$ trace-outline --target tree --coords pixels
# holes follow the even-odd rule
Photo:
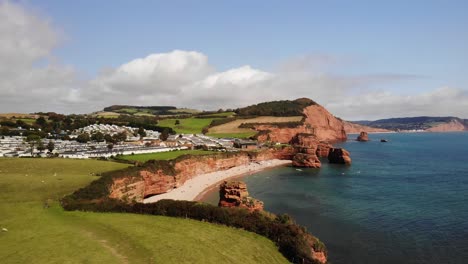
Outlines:
[[[42,141],[40,139],[37,143],[37,147],[36,147],[38,151],[43,152],[46,148],[46,147]]]
[[[83,133],[79,135],[78,134],[77,141],[77,142],[82,143],[88,143],[86,142],[90,141],[90,137],[88,133],[84,132],[86,133]]]
[[[165,141],[168,139],[169,135],[169,131],[166,127],[162,132],[159,137],[160,140]]]
[[[175,120],[175,125],[180,125],[180,121],[179,120]]]
[[[5,135],[3,136],[7,135],[10,135],[10,129],[8,127],[2,126],[0,129],[0,135]]]
[[[104,134],[101,132],[99,131],[97,132],[93,134],[92,134],[91,138],[93,141],[100,142],[104,141]]]
[[[47,124],[47,123],[46,119],[42,116],[41,115],[38,119],[37,118],[35,122],[38,126],[43,127]]]
[[[209,132],[209,128],[208,127],[204,127],[202,130],[202,134],[204,134],[204,135],[208,133]]]
[[[53,141],[49,141],[47,145],[47,150],[48,148],[49,153],[53,153],[51,152],[55,149],[55,145]]]
[[[41,137],[39,135],[35,134],[30,134],[26,137],[26,141],[29,143],[31,150],[31,155],[33,155],[34,149],[35,146],[41,141]]]
[[[116,142],[122,142],[126,140],[127,138],[127,136],[126,132],[120,132],[118,133],[113,135],[112,137],[115,143]]]
[[[108,151],[112,151],[112,150],[114,146],[114,145],[115,144],[111,143],[107,145],[107,148],[110,150]]]
[[[146,137],[147,134],[144,128],[142,127],[141,126],[138,130],[138,135],[140,135],[140,138]]]
[[[111,135],[109,134],[105,134],[104,137],[104,141],[105,139],[106,143],[113,143],[114,141]]]

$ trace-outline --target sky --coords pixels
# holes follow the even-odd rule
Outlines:
[[[89,113],[114,104],[145,105],[170,105],[208,110],[235,108],[265,101],[309,97],[324,106],[335,115],[348,120],[355,120],[427,115],[468,117],[468,1],[191,1],[68,1],[50,0],[24,1],[0,0],[0,112],[25,112],[54,111],[64,113]]]

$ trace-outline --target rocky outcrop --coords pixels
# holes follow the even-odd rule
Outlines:
[[[331,148],[328,157],[329,162],[332,163],[341,164],[345,164],[349,165],[351,164],[351,160],[349,152],[344,149],[340,148]]]
[[[238,207],[245,208],[252,212],[255,211],[262,211],[264,206],[263,202],[248,196],[250,195],[247,190],[247,186],[244,182],[238,181],[224,181],[220,186],[220,192],[219,190],[220,198],[218,206],[223,207]]]
[[[364,142],[365,142],[369,141],[368,134],[367,132],[360,132],[359,136],[357,137],[357,141]]]
[[[258,140],[261,142],[269,141],[283,143],[288,143],[298,134],[303,133],[316,135],[317,139],[320,141],[334,142],[343,141],[347,139],[343,121],[335,117],[323,107],[317,104],[303,108],[304,119],[301,125],[290,127],[280,127],[274,124],[263,124],[254,126],[255,130],[259,131]]]

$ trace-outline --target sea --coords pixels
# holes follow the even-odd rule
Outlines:
[[[321,169],[300,169],[289,167],[280,167],[240,178],[246,182],[251,196],[264,201],[266,210],[279,214],[287,213],[327,245],[330,264],[370,263],[375,264],[383,263],[457,264],[468,263],[468,133],[453,133],[405,133],[369,134],[370,142],[355,142],[356,135],[349,135],[349,141],[334,145],[347,149],[351,154],[352,162],[350,166],[330,164],[323,160]],[[205,196],[204,201],[217,204],[219,197],[216,190]],[[379,142],[383,138],[389,142]]]

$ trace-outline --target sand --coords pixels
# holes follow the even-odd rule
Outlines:
[[[247,165],[238,166],[227,170],[219,171],[195,176],[191,179],[187,180],[182,186],[167,193],[162,194],[150,197],[144,200],[144,203],[149,203],[156,202],[163,199],[184,200],[190,201],[194,200],[215,185],[229,178],[251,174],[273,167],[292,164],[290,160],[281,160],[275,159],[271,160],[258,162],[253,162]]]

